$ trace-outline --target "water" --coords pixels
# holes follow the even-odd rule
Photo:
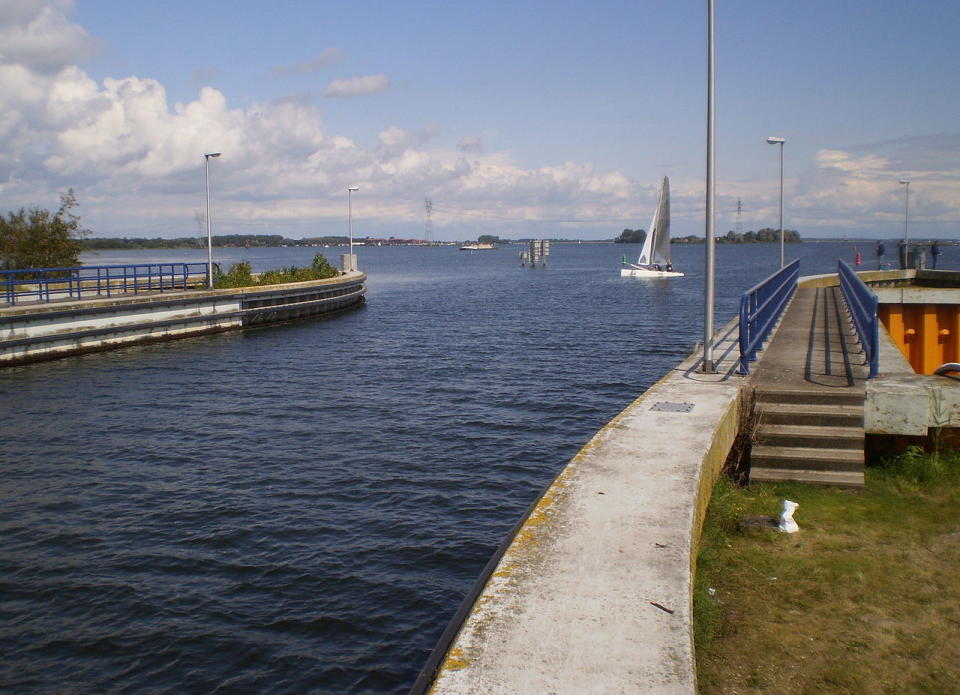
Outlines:
[[[618,278],[619,254],[636,246],[554,245],[550,269],[520,269],[516,247],[472,254],[449,248],[358,248],[361,266],[369,275],[367,307],[341,317],[139,347],[0,371],[0,423],[4,437],[0,490],[0,691],[21,693],[158,692],[405,693],[436,640],[498,543],[565,462],[603,425],[684,356],[702,334],[702,246],[675,246],[675,265],[690,274],[679,280],[642,281]],[[717,247],[717,324],[733,316],[739,293],[775,269],[779,250],[773,245]],[[316,249],[254,249],[216,252],[222,264],[248,258],[256,269],[309,263]],[[832,270],[838,255],[853,260],[849,244],[794,245],[804,275]],[[103,252],[88,263],[203,260],[201,252]],[[956,268],[951,246],[940,261]]]

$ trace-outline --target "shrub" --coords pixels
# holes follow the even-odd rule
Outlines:
[[[217,268],[214,275],[214,285],[217,289],[272,285],[329,278],[339,276],[339,271],[329,263],[323,255],[318,253],[314,258],[311,267],[292,267],[263,271],[255,281],[252,276],[250,263],[245,261],[233,265],[226,274],[221,274]]]
[[[257,284],[253,281],[251,264],[246,261],[241,261],[231,266],[227,273],[222,273],[217,266],[214,275],[214,287],[218,289],[248,287]]]
[[[322,253],[317,253],[314,258],[312,265],[313,270],[318,274],[318,279],[333,277],[337,276],[339,272],[334,266],[329,263]]]

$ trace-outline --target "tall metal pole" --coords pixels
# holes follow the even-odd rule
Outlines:
[[[708,22],[708,79],[707,124],[706,203],[705,274],[704,327],[702,372],[706,374],[716,373],[713,355],[714,325],[715,215],[714,211],[715,197],[715,60],[714,37],[714,0],[707,0]]]
[[[783,173],[784,151],[784,142],[780,141],[780,193],[779,216],[780,257],[780,268],[785,268],[785,247],[783,219]]]
[[[904,224],[904,232],[901,254],[901,268],[908,268],[910,257],[909,255],[908,230],[909,196],[909,189],[910,181],[902,178],[898,183],[906,185]]]
[[[350,271],[356,270],[354,262],[353,251],[352,215],[352,192],[357,191],[359,187],[352,186],[348,188],[348,221],[349,245]]]
[[[779,212],[779,230],[780,252],[780,268],[785,267],[785,254],[784,239],[783,216],[783,176],[784,148],[785,138],[777,136],[769,136],[766,141],[769,144],[780,145],[780,189]]]
[[[908,225],[909,203],[909,189],[910,181],[906,180],[901,180],[900,183],[906,185],[905,205],[904,226],[904,243],[906,244],[909,238],[908,235]]]
[[[212,238],[211,213],[209,163],[210,158],[217,158],[221,156],[220,152],[208,153],[203,154],[205,161],[206,204],[206,218],[208,249],[208,267],[207,271],[208,283],[208,289],[213,289]]]

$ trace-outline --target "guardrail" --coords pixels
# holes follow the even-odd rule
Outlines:
[[[749,373],[748,362],[755,361],[758,350],[765,340],[788,303],[796,288],[799,275],[799,259],[796,259],[772,275],[741,295],[739,317],[740,375]]]
[[[7,304],[15,304],[19,301],[47,302],[64,298],[77,299],[124,294],[188,289],[196,285],[207,286],[207,263],[168,263],[92,266],[65,268],[46,268],[23,270],[0,270],[0,291]]]
[[[879,367],[879,339],[878,298],[856,274],[850,265],[841,259],[838,263],[838,273],[843,296],[856,329],[869,366],[869,373],[868,378],[874,378],[878,375]]]

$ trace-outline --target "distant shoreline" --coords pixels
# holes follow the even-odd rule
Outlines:
[[[82,252],[128,250],[206,250],[206,243],[193,239],[88,238],[81,241]],[[267,244],[263,243],[218,243],[214,236],[214,248],[248,249],[257,248],[347,248],[347,243],[325,243],[303,240],[285,240],[290,243]],[[404,240],[378,244],[373,240],[354,240],[354,247],[373,247],[392,246],[415,247],[438,246],[458,246],[464,242],[454,241],[416,242]],[[798,241],[787,240],[787,243],[843,243],[873,246],[879,241],[895,247],[900,239],[852,238],[839,239],[823,238],[809,238]],[[639,242],[617,242],[611,238],[586,240],[568,239],[549,239],[552,244],[580,245],[584,244],[639,245]],[[960,241],[952,239],[942,240],[925,239],[919,240],[910,239],[911,245],[926,246],[935,242],[944,246],[960,246]],[[704,244],[704,238],[688,237],[672,237],[671,242],[675,244]],[[717,244],[775,244],[779,241],[722,241],[718,239]],[[530,239],[518,240],[501,240],[498,246],[519,246],[528,244]]]

